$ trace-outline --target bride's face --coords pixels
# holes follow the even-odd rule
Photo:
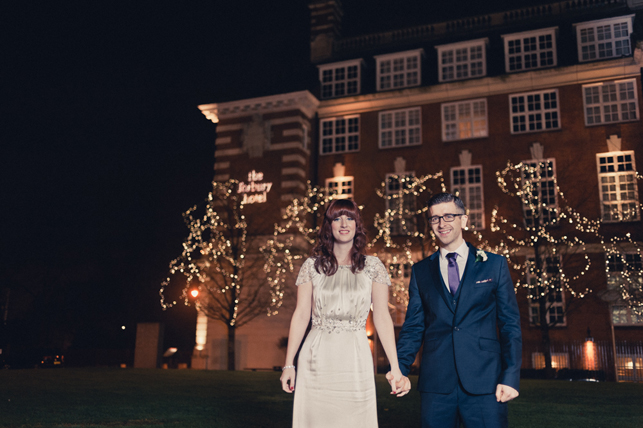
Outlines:
[[[335,242],[340,243],[345,243],[352,242],[355,236],[356,228],[356,224],[355,219],[346,215],[341,215],[333,220],[331,225],[332,227],[332,231]]]

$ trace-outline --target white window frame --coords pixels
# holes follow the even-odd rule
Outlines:
[[[320,120],[320,155],[351,152],[355,152],[359,151],[359,147],[360,115],[351,115],[349,116],[344,116],[328,118]],[[330,150],[325,151],[326,144],[330,144]],[[340,122],[344,121],[343,126]]]
[[[488,38],[467,41],[451,44],[435,46],[438,53],[438,72],[439,82],[444,82],[483,77],[487,75],[486,56],[486,48],[488,44]],[[474,61],[470,60],[472,52],[477,56]]]
[[[556,163],[555,158],[549,158],[537,160],[534,159],[521,161],[525,167],[521,172],[523,183],[531,181],[532,196],[534,191],[537,195],[532,197],[532,204],[523,204],[523,215],[526,227],[536,227],[532,210],[530,205],[535,206],[542,211],[538,218],[542,224],[551,224],[553,220],[558,219],[559,208],[558,203],[558,192],[556,186]],[[526,177],[527,168],[534,171],[534,178]],[[529,192],[529,188],[525,185],[523,185],[522,193]]]
[[[584,22],[575,24],[577,41],[578,61],[582,63],[591,61],[622,57],[631,55],[633,51],[630,41],[630,35],[633,30],[633,19],[635,14]],[[627,34],[623,33],[627,30]]]
[[[551,319],[552,315],[563,317],[561,321],[556,322],[552,327],[566,327],[565,300],[565,294],[562,288],[558,291],[550,290],[549,294],[548,308],[546,316],[548,324],[552,323]],[[559,275],[562,270],[562,259],[558,256],[554,256],[548,257],[544,257],[542,261],[543,267],[547,272],[548,276],[551,272],[558,271]],[[539,314],[539,302],[528,297],[529,303],[529,319],[530,325],[540,325]],[[536,288],[537,279],[529,272],[529,263],[525,273],[527,281],[531,287]],[[550,263],[555,257],[559,260],[556,265],[550,265]],[[529,258],[530,263],[534,263],[533,257]],[[534,316],[539,316],[536,322]],[[551,300],[553,297],[554,301]]]
[[[318,66],[320,86],[320,95],[322,99],[327,99],[340,97],[357,95],[361,93],[361,72],[363,61],[362,59],[356,59],[345,61],[321,65]],[[349,91],[350,87],[354,89]]]
[[[640,209],[636,168],[635,151],[615,151],[596,154],[599,196],[602,222],[610,223],[640,221]],[[633,215],[624,216],[624,205],[628,206],[628,212],[633,212]]]
[[[615,81],[601,82],[593,84],[583,85],[582,90],[585,124],[587,126],[594,126],[614,123],[636,121],[640,120],[638,101],[638,90],[635,78]]]
[[[486,98],[470,100],[441,104],[442,126],[442,138],[443,142],[488,137],[488,115],[487,102]]]
[[[421,126],[421,107],[413,107],[415,108],[384,111],[380,112],[378,116],[379,128],[379,148],[384,149],[411,146],[419,145],[422,143]]]
[[[391,220],[390,225],[390,236],[403,236],[407,234],[411,234],[415,232],[417,227],[414,216],[403,217],[403,213],[398,213],[399,216]],[[385,189],[387,197],[388,196],[398,193],[397,189],[391,190],[390,185],[393,181],[393,177],[397,177],[397,182],[399,186],[400,179],[408,177],[415,177],[415,172],[404,172],[402,173],[392,173],[386,174]],[[404,195],[403,209],[411,211],[415,211],[417,203],[416,196],[412,192]],[[397,209],[398,202],[396,198],[391,199],[387,198],[386,201],[386,209]],[[402,219],[406,224],[406,233],[402,225]]]
[[[335,177],[326,179],[326,188],[329,196],[330,196],[334,199],[348,199],[352,200],[354,196],[354,176],[342,176],[340,177]]]
[[[511,94],[509,95],[510,117],[510,126],[511,134],[520,134],[538,132],[544,132],[559,129],[561,128],[560,109],[560,101],[559,94],[557,89],[548,89],[548,90]],[[552,94],[555,96],[552,101]],[[524,126],[524,130],[520,129]]]
[[[463,201],[468,211],[468,226],[472,226],[476,230],[485,230],[484,198],[483,175],[483,165],[472,165],[470,166],[460,166],[451,168],[451,192],[458,195]]]
[[[423,49],[416,49],[407,51],[389,54],[374,56],[376,63],[376,83],[377,91],[384,91],[419,86],[421,85],[422,67],[422,60],[425,54]]]
[[[505,69],[507,73],[512,73],[557,66],[557,50],[556,46],[558,27],[551,27],[537,30],[503,35],[505,58]],[[549,42],[546,37],[550,38]]]

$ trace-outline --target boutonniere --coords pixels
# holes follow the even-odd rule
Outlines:
[[[482,262],[487,261],[488,257],[486,253],[482,250],[477,250],[476,255],[475,262]]]

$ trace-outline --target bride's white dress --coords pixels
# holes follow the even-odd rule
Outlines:
[[[367,256],[364,270],[353,275],[349,266],[340,266],[334,275],[328,276],[316,272],[313,258],[307,259],[302,266],[297,279],[296,285],[311,281],[313,287],[312,328],[305,340],[299,355],[295,388],[293,419],[293,428],[341,427],[354,428],[377,428],[377,415],[373,360],[365,328],[371,305],[372,282],[390,285],[390,279],[385,267],[377,257]]]

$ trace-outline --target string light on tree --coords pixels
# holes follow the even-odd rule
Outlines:
[[[192,301],[198,310],[209,318],[224,323],[228,331],[228,370],[234,370],[235,354],[235,329],[241,327],[273,306],[281,306],[280,294],[270,290],[272,284],[263,277],[265,259],[258,253],[249,252],[248,221],[244,199],[249,200],[246,192],[239,192],[240,184],[236,179],[223,182],[212,182],[212,189],[203,204],[195,206],[184,213],[183,217],[189,233],[183,242],[180,256],[171,261],[169,268],[170,276],[162,283],[159,291],[163,310],[176,305],[176,299],[168,299],[168,294],[177,295],[176,288],[180,289],[179,299],[187,305]],[[269,188],[265,186],[259,190],[268,192]],[[259,181],[256,175],[250,177],[255,181]],[[170,287],[176,283],[179,287]]]
[[[385,210],[381,213],[376,213],[374,217],[374,229],[378,233],[368,245],[385,265],[391,277],[391,296],[395,304],[405,308],[408,303],[408,287],[405,272],[409,272],[414,262],[413,251],[419,249],[420,259],[426,257],[429,251],[437,249],[435,238],[426,221],[427,208],[425,203],[416,204],[418,199],[427,200],[434,192],[427,185],[430,180],[436,180],[440,192],[446,192],[442,171],[435,174],[429,174],[419,177],[411,175],[390,175],[387,182],[382,182],[376,194],[384,200]],[[390,183],[394,184],[394,192],[389,187]],[[422,231],[417,225],[424,225]]]
[[[552,162],[544,160],[532,163],[507,164],[506,168],[496,172],[497,183],[502,192],[514,199],[513,221],[506,217],[512,210],[510,204],[503,204],[507,212],[504,216],[497,207],[493,208],[490,231],[502,235],[497,245],[489,250],[504,255],[508,260],[511,267],[519,273],[519,280],[515,283],[516,291],[525,290],[530,303],[530,321],[540,328],[546,367],[551,370],[549,329],[563,321],[570,307],[592,292],[590,280],[587,275],[592,265],[588,248],[600,248],[601,237],[600,233],[601,221],[588,219],[572,208],[558,184]]]

